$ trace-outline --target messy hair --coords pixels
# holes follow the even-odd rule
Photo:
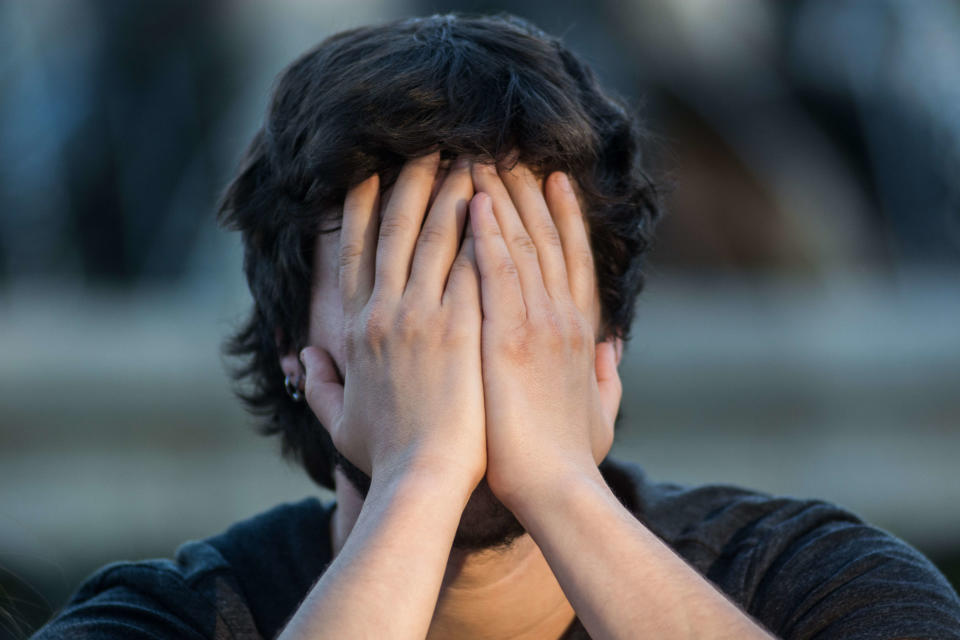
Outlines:
[[[622,101],[602,90],[592,70],[559,41],[526,21],[510,15],[487,16],[438,15],[352,29],[331,36],[293,62],[277,78],[265,121],[246,150],[239,172],[226,189],[217,213],[222,225],[242,233],[245,272],[254,303],[250,317],[225,344],[225,351],[240,361],[234,372],[239,394],[250,410],[264,418],[260,431],[281,436],[284,454],[300,462],[317,483],[332,489],[335,451],[329,437],[305,402],[294,402],[285,391],[278,356],[306,347],[311,292],[313,253],[317,234],[338,231],[346,191],[376,172],[384,188],[393,182],[405,160],[437,151],[447,158],[462,154],[498,162],[515,159],[544,177],[555,170],[566,171],[580,188],[590,231],[602,311],[600,336],[628,340],[636,299],[643,285],[641,266],[661,210],[657,187],[643,169],[643,132]]]

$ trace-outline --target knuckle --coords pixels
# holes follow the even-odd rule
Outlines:
[[[383,343],[390,332],[391,326],[391,319],[385,309],[380,305],[374,305],[370,307],[362,324],[362,335],[364,342],[373,346],[377,346]]]
[[[488,236],[494,238],[502,238],[503,234],[498,225],[491,224],[482,226],[478,235],[483,236]]]
[[[583,332],[576,330],[572,330],[567,337],[567,343],[570,349],[576,352],[584,351],[589,341]]]
[[[398,307],[394,324],[398,330],[403,335],[409,335],[424,325],[422,306],[414,302],[405,300]]]
[[[513,278],[518,276],[518,271],[516,266],[512,259],[506,257],[497,263],[495,271],[496,276],[502,278]]]
[[[399,217],[392,217],[387,219],[386,219],[381,223],[379,231],[379,238],[381,239],[391,238],[402,235],[408,226],[405,220]]]
[[[524,364],[530,361],[536,351],[535,336],[530,325],[525,324],[518,327],[501,338],[498,346],[498,350],[502,357],[515,364]]]
[[[567,340],[566,328],[562,319],[558,314],[550,312],[545,314],[540,318],[539,323],[541,334],[548,345],[553,348],[558,348],[564,345]]]
[[[579,315],[575,308],[568,310],[554,309],[538,314],[535,323],[539,339],[545,348],[568,353],[578,353],[586,350],[591,339],[589,333],[589,326]]]
[[[417,241],[419,247],[442,245],[448,241],[446,232],[434,226],[425,226],[421,231]]]
[[[551,224],[543,223],[538,228],[538,234],[542,239],[543,243],[547,246],[553,248],[561,246],[561,238],[556,228]]]
[[[584,249],[575,252],[573,256],[573,261],[577,268],[586,271],[594,269],[594,262],[593,257],[590,251]]]
[[[358,243],[348,243],[341,246],[339,253],[339,265],[342,267],[349,267],[359,261],[363,253],[362,246]]]
[[[536,255],[537,249],[535,244],[529,235],[525,233],[515,235],[510,244],[523,253]]]
[[[517,336],[505,341],[501,348],[502,355],[509,362],[519,365],[525,364],[531,360],[534,350],[531,339],[527,336]]]
[[[566,323],[568,327],[568,342],[571,348],[578,350],[584,350],[588,345],[593,344],[592,328],[590,324],[575,307],[571,307],[568,312]]]

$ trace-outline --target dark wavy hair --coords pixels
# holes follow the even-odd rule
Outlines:
[[[495,16],[439,15],[353,29],[333,35],[292,63],[277,78],[265,122],[247,149],[240,170],[223,195],[217,215],[222,225],[242,232],[245,274],[255,303],[248,321],[225,343],[224,352],[241,360],[233,373],[240,396],[251,411],[265,418],[261,432],[281,435],[284,455],[299,461],[317,483],[332,489],[336,453],[328,435],[305,403],[292,401],[285,391],[278,356],[306,346],[315,235],[338,230],[346,190],[378,171],[383,189],[393,182],[405,160],[439,150],[443,158],[462,154],[503,162],[516,149],[518,160],[544,176],[558,169],[569,173],[581,189],[590,228],[602,310],[601,336],[617,335],[628,341],[637,296],[643,285],[641,265],[661,210],[657,187],[642,168],[644,133],[622,102],[601,89],[592,70],[560,42],[521,18],[503,14]]]

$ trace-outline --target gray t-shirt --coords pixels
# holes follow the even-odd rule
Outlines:
[[[945,578],[924,556],[896,537],[868,525],[850,513],[826,502],[775,497],[730,486],[687,487],[649,481],[639,467],[608,459],[600,467],[609,486],[632,513],[748,613],[781,638],[854,639],[919,638],[960,639],[960,600]],[[63,610],[36,634],[35,638],[255,639],[275,637],[332,559],[328,522],[335,506],[312,498],[281,506],[235,525],[219,536],[182,545],[174,559],[115,563],[102,568],[82,584]],[[563,638],[588,638],[576,619]]]

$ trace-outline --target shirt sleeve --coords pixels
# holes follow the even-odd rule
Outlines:
[[[772,523],[752,552],[751,565],[749,612],[782,638],[828,640],[882,640],[902,638],[960,639],[960,604],[956,593],[941,573],[919,552],[889,533],[868,525],[841,509],[825,503],[811,502],[795,507]]]
[[[64,608],[32,637],[36,640],[83,638],[87,640],[127,639],[148,640],[257,640],[261,638],[235,580],[216,550],[204,543],[187,543],[178,555],[177,561],[161,560],[115,563],[100,570],[83,583]]]
[[[162,606],[152,598],[125,586],[117,586],[105,590],[86,600],[69,605],[58,615],[44,626],[32,637],[36,640],[73,639],[100,640],[128,638],[132,640],[164,640],[178,638],[186,640],[197,640],[206,637],[184,620]]]

